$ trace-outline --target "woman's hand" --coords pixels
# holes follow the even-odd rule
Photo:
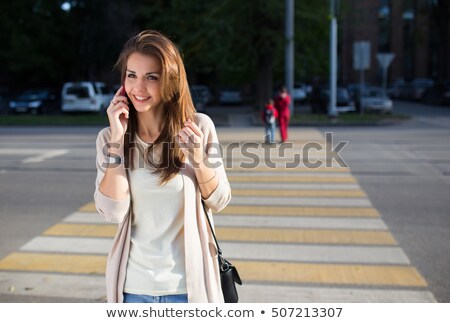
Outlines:
[[[128,122],[129,114],[128,100],[126,96],[121,95],[123,86],[121,86],[111,101],[109,106],[107,109],[107,113],[111,129],[111,142],[121,142],[126,131]]]
[[[203,134],[199,127],[195,123],[188,119],[185,123],[183,128],[177,136],[176,140],[187,159],[195,166],[197,166],[205,160],[205,155],[203,143]]]

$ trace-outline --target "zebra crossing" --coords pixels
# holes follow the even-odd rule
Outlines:
[[[225,154],[225,163],[232,161],[232,166],[226,168],[232,189],[233,200],[223,211],[215,215],[216,231],[224,253],[237,267],[245,285],[238,286],[241,302],[303,303],[308,302],[436,302],[425,281],[399,246],[380,215],[347,167],[341,167],[333,162],[331,167],[310,168],[303,166],[292,168],[282,167],[311,141],[325,146],[323,135],[312,129],[299,132],[301,138],[281,155],[268,156],[278,167],[265,166],[266,151],[263,146],[253,146],[253,155],[262,157],[254,168],[241,168],[238,162],[246,162],[247,153],[235,149],[232,156]],[[117,226],[103,222],[96,212],[93,203],[88,203],[24,245],[17,251],[0,260],[0,288],[16,294],[31,295],[48,295],[101,302],[105,300],[104,274],[107,254]],[[310,158],[325,161],[327,157],[325,150],[310,154]],[[231,142],[235,134],[226,133],[219,136],[225,146]],[[244,143],[255,139],[243,136]]]

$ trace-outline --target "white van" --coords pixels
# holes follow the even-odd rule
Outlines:
[[[63,85],[61,96],[61,112],[67,112],[84,111],[99,112],[105,110],[109,104],[109,101],[113,98],[113,94],[108,91],[106,85],[101,82],[68,82]]]

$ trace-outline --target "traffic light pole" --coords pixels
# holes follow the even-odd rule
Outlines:
[[[329,117],[333,119],[337,117],[338,113],[336,107],[337,83],[337,30],[336,11],[336,7],[335,0],[330,0],[330,13],[331,17],[330,28],[330,93],[329,108],[328,113]]]
[[[293,87],[294,89],[294,0],[285,0],[285,16],[286,20],[285,25],[285,37],[286,41],[285,54],[285,85],[289,94],[291,97],[291,102],[289,108],[292,116],[294,112]]]

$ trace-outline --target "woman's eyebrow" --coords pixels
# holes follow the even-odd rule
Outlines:
[[[161,74],[158,72],[149,72],[144,75],[155,74]],[[128,70],[126,71],[131,73],[138,74],[136,72],[131,70]]]

